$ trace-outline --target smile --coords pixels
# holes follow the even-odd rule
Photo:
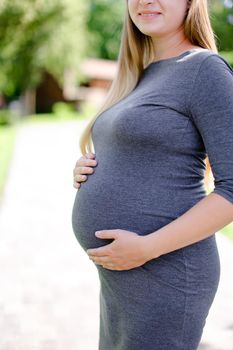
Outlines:
[[[139,13],[139,17],[140,16],[143,18],[149,18],[147,17],[153,18],[157,17],[162,13],[155,12],[157,13],[152,12],[154,13]]]

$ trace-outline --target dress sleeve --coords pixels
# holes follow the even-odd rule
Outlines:
[[[202,138],[207,155],[209,159],[214,179],[214,183],[215,187],[211,193],[217,193],[229,201],[233,204],[233,70],[224,58],[217,54],[213,54],[205,58],[202,62],[196,75],[191,91],[188,104],[189,114],[194,124],[198,130]]]

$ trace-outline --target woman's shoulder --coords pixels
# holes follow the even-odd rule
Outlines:
[[[224,105],[229,106],[233,104],[233,70],[229,63],[218,53],[206,49],[198,54],[198,63],[193,71],[190,73],[191,77],[189,92],[189,101],[186,105],[191,105],[190,110],[196,110],[200,107],[200,113],[206,111],[204,106],[208,106],[206,113],[216,109],[217,110],[224,109]]]
[[[208,71],[212,73],[217,73],[218,70],[225,70],[223,69],[230,71],[233,75],[233,69],[226,59],[218,53],[212,50],[202,48],[204,49],[198,49],[194,50],[188,55],[187,60],[190,60],[191,63],[195,62],[197,65],[198,71],[200,71],[204,70],[208,72]]]

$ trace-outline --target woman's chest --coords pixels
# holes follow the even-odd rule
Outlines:
[[[136,93],[123,100],[100,115],[95,122],[93,129],[93,140],[97,142],[100,137],[108,142],[113,141],[124,143],[127,142],[160,145],[173,142],[177,143],[181,142],[190,120],[190,118],[184,113],[182,103],[174,96],[169,96],[165,93],[160,93],[153,92]]]

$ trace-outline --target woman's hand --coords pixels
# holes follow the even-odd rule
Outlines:
[[[94,263],[102,265],[105,268],[112,270],[128,270],[142,265],[146,262],[151,259],[148,255],[149,249],[144,236],[141,236],[133,232],[119,229],[114,229],[112,230],[107,230],[97,231],[95,234],[98,238],[106,239],[107,238],[114,239],[114,241],[102,247],[97,248],[93,249],[89,249],[86,251],[90,258]],[[98,231],[100,234],[97,234]]]
[[[87,176],[83,174],[91,174],[95,171],[94,170],[92,167],[97,165],[97,161],[93,158],[95,158],[95,154],[91,153],[88,153],[84,156],[80,157],[77,161],[74,169],[73,170],[73,186],[74,188],[79,189],[81,185],[81,182],[83,182],[87,180]]]

